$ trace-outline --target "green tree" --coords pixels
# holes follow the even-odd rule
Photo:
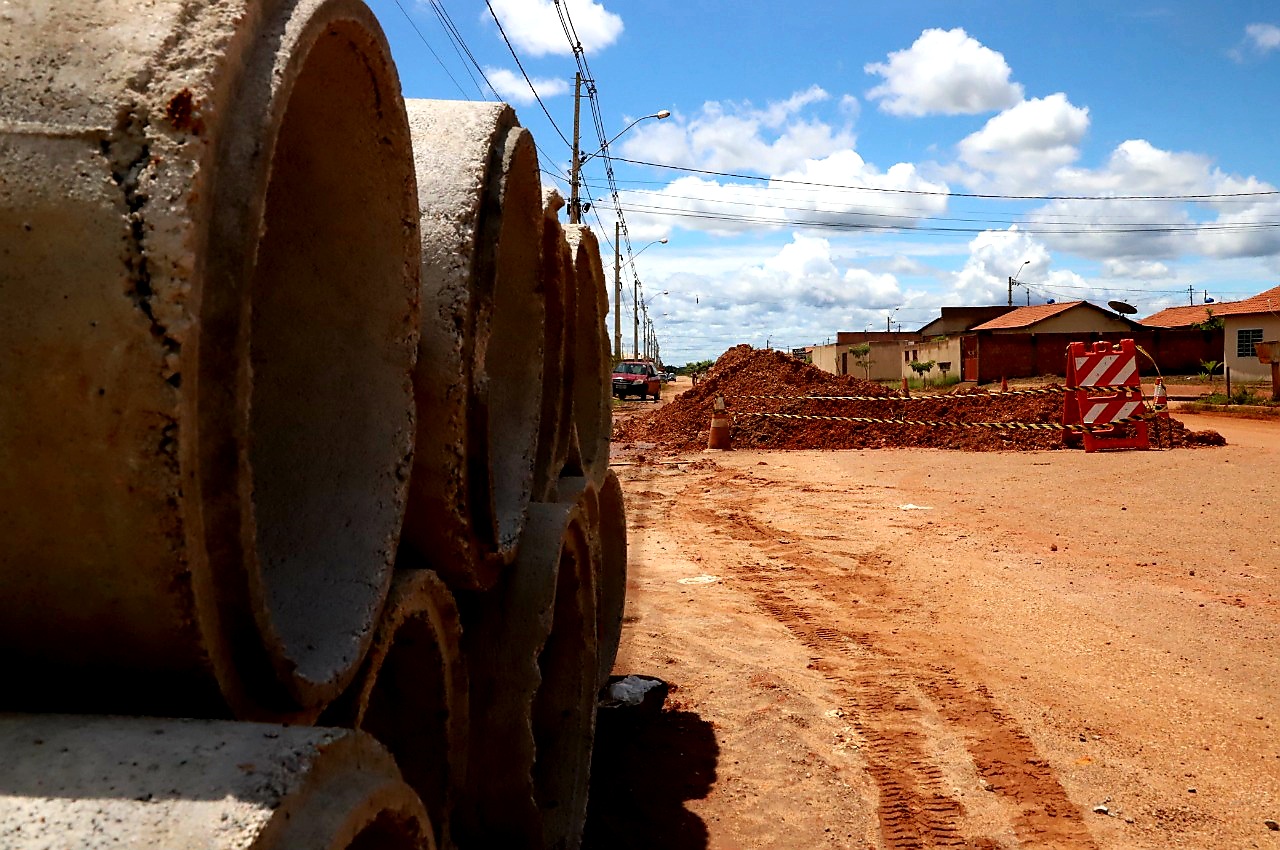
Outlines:
[[[1213,360],[1200,361],[1201,370],[1201,377],[1209,379],[1210,384],[1211,394],[1214,390],[1216,373],[1222,365],[1219,361]]]
[[[924,376],[936,365],[936,361],[932,360],[926,361],[913,361],[909,363],[910,368],[920,377],[922,384],[924,383]]]
[[[1214,331],[1224,328],[1225,322],[1222,317],[1214,315],[1212,308],[1206,307],[1206,319],[1201,322],[1192,324],[1192,327],[1196,328],[1202,331]]]
[[[871,365],[874,365],[875,361],[869,358],[871,347],[870,343],[861,343],[850,347],[849,354],[853,355],[855,359],[855,365],[864,370],[864,377],[869,380],[869,370]]]

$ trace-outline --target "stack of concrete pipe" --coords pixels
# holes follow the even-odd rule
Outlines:
[[[559,196],[542,193],[534,141],[505,104],[405,101],[380,26],[357,0],[13,0],[3,6],[0,100],[0,647],[7,666],[0,708],[0,845],[7,847],[397,848],[576,847],[583,828],[597,694],[617,655],[626,579],[625,518],[620,486],[608,468],[607,307],[598,242],[588,229],[558,223]]]

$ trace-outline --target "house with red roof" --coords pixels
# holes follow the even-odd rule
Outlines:
[[[1212,319],[1222,318],[1223,322],[1224,340],[1221,361],[1230,370],[1233,378],[1247,381],[1270,380],[1270,367],[1259,360],[1254,347],[1259,343],[1280,340],[1280,285],[1241,301],[1168,308],[1141,320],[1141,324],[1150,328],[1180,328],[1191,327]]]
[[[1074,333],[1078,334],[1120,332],[1131,330],[1138,327],[1136,323],[1118,314],[1081,300],[1028,306],[1016,308],[988,321],[974,326],[972,330],[980,333],[985,331],[995,334],[1054,333]]]

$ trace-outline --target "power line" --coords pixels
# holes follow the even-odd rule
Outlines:
[[[488,9],[501,35],[536,101],[539,105],[550,123],[565,144],[572,147],[571,143],[560,129],[533,84],[513,46],[507,36],[501,22],[498,17],[489,0],[485,0]]]
[[[905,195],[969,198],[995,200],[1020,200],[1033,201],[1056,200],[1083,201],[1190,201],[1247,198],[1280,195],[1280,190],[1272,190],[1252,192],[1167,195],[1123,195],[1101,196],[1073,195],[1015,195],[903,189],[823,183],[709,170],[619,157],[614,157],[617,161],[635,165],[736,179],[825,188],[831,188]]]
[[[467,61],[473,66],[495,97],[501,99],[497,92],[449,15],[445,9],[435,0],[431,0],[432,7],[460,57],[464,58],[464,69]],[[466,69],[482,98],[484,94],[474,76],[470,74],[470,68]]]
[[[432,47],[414,21],[398,0],[394,0],[395,3],[425,46],[457,88],[459,92],[464,98],[467,96],[465,91],[457,80],[453,75],[440,57]]]
[[[865,211],[890,208],[870,205],[846,210],[828,210],[816,209],[811,206],[795,206],[746,200],[716,199],[704,197],[671,194],[652,190],[634,190],[629,194],[649,196],[667,200],[680,200],[702,203],[712,207],[719,206],[732,206],[817,214],[836,214],[871,218],[898,219],[908,223],[921,220],[944,222],[959,222],[997,224],[1024,224],[1028,219],[1010,217],[1004,218],[970,218],[932,215],[921,209],[921,215]],[[1085,217],[1060,215],[1044,216],[1044,222],[1038,214],[1031,222],[1045,225],[1062,224],[1075,224],[1088,225],[1092,228],[1111,228],[1123,226],[1149,228],[1170,228],[1200,226],[1194,222],[1142,222],[1118,220],[1096,219]],[[1238,222],[1239,225],[1261,225],[1272,226],[1280,223],[1272,221]],[[653,209],[679,209],[667,207],[653,207]]]
[[[814,228],[841,230],[866,230],[879,232],[954,233],[976,234],[989,231],[989,228],[886,224],[844,219],[807,219],[796,217],[776,217],[741,215],[706,211],[681,210],[676,208],[629,203],[622,208],[631,212],[681,218],[688,218],[737,224]],[[1251,223],[1191,223],[1150,226],[1095,226],[1063,227],[1020,227],[1018,232],[1029,235],[1120,234],[1197,233],[1202,232],[1245,232],[1280,228],[1280,222],[1267,222]]]

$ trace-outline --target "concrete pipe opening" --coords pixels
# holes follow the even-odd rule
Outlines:
[[[377,21],[361,0],[150,0],[141,16],[135,3],[106,0],[65,4],[26,2],[7,5],[0,64],[13,70],[0,102],[0,335],[0,463],[9,486],[0,488],[1,649],[29,686],[0,698],[6,707],[311,721],[354,675],[382,603],[398,537],[413,430],[412,367],[417,343],[419,250],[410,141],[394,66]]]
[[[443,845],[449,830],[454,797],[465,776],[468,712],[468,689],[466,671],[461,656],[461,627],[453,596],[433,572],[421,569],[398,569],[374,642],[357,683],[321,716],[321,725],[353,726],[373,735],[392,753],[408,785],[420,796],[433,825],[437,844]]]
[[[390,136],[400,129],[385,118],[387,92],[373,84],[359,44],[362,33],[336,22],[312,45],[290,89],[269,169],[271,174],[252,281],[251,338],[252,387],[249,436],[260,626],[268,641],[277,671],[301,702],[309,702],[349,680],[364,651],[386,592],[402,513],[412,430],[408,310],[417,293],[407,294],[404,191],[412,183],[404,162],[386,157]],[[408,138],[401,131],[394,142],[407,152]]]

